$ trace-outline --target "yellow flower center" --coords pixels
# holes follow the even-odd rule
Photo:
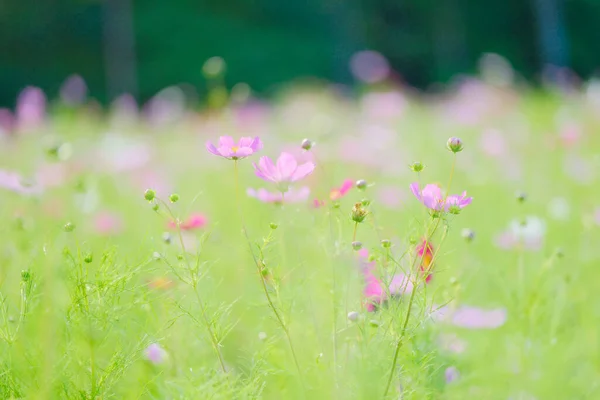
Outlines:
[[[240,147],[234,146],[231,148],[234,153],[236,153],[239,148]]]

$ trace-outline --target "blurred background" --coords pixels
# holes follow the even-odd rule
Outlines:
[[[282,84],[295,80],[324,80],[347,84],[360,77],[360,68],[368,64],[377,77],[377,70],[388,79],[423,89],[431,89],[457,75],[475,73],[483,53],[496,53],[508,61],[522,80],[538,83],[545,79],[555,80],[593,77],[600,63],[599,41],[600,0],[508,0],[500,2],[455,0],[432,1],[412,0],[167,0],[1,0],[0,5],[0,107],[14,107],[19,91],[30,85],[38,86],[51,98],[57,96],[65,79],[74,74],[81,76],[87,85],[90,96],[105,104],[122,94],[129,93],[142,103],[169,85],[181,85],[192,98],[202,99],[207,90],[202,68],[206,60],[215,56],[222,57],[227,66],[226,85],[228,89],[243,81],[259,96],[271,96]]]

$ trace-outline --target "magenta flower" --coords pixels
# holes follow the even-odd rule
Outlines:
[[[202,228],[207,225],[208,221],[206,217],[202,214],[198,213],[193,213],[185,220],[180,222],[179,227],[182,230],[186,231],[190,231]],[[177,229],[177,223],[172,220],[168,222],[168,227],[171,229]]]
[[[420,188],[419,183],[415,182],[410,185],[411,190],[417,199],[428,208],[435,211],[448,211],[452,209],[457,209],[459,210],[472,203],[472,197],[466,197],[466,191],[461,194],[463,195],[450,195],[445,198],[440,187],[434,184],[427,184],[421,191]]]
[[[212,143],[208,142],[206,143],[206,147],[209,152],[215,155],[223,157],[232,160],[239,160],[247,157],[262,149],[263,145],[259,137],[241,137],[236,144],[231,136],[221,136],[219,139],[219,144],[216,148]]]
[[[258,165],[254,163],[255,173],[261,179],[275,183],[281,192],[287,192],[290,183],[298,181],[304,178],[314,171],[315,165],[311,162],[307,162],[299,165],[293,155],[282,151],[275,165],[269,157],[264,156],[260,158]]]
[[[330,192],[330,198],[333,202],[334,201],[338,200],[345,196],[354,186],[354,181],[350,179],[346,179],[339,188],[333,188]]]
[[[310,189],[307,187],[303,187],[298,190],[295,190],[292,188],[283,194],[283,196],[281,192],[270,192],[262,188],[257,190],[250,188],[247,190],[247,194],[251,197],[253,197],[263,202],[268,203],[280,204],[285,203],[297,203],[301,202],[306,201],[310,193]]]

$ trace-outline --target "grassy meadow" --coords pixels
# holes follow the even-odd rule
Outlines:
[[[593,84],[581,89],[538,91],[490,84],[473,78],[434,96],[389,88],[346,93],[336,88],[299,88],[283,92],[269,103],[240,98],[217,110],[186,107],[174,88],[139,111],[126,97],[105,111],[93,103],[35,102],[0,128],[0,237],[0,399],[595,399],[600,398],[600,275],[596,270],[600,260],[600,94]],[[254,166],[264,155],[276,160],[283,151],[315,168],[292,185],[281,203],[276,184],[257,177]],[[444,197],[466,191],[473,201],[462,209],[430,210],[409,189],[413,182],[439,185]],[[206,141],[217,145],[221,136],[260,138],[263,146],[245,159],[232,160],[207,152]],[[464,148],[455,154],[446,147],[448,138],[460,137]],[[276,197],[256,196],[259,188],[265,188]],[[308,150],[301,148],[305,137],[314,145]],[[426,240],[432,251],[419,252]]]

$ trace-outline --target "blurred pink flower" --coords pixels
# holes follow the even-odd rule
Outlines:
[[[263,146],[259,137],[241,137],[237,143],[234,140],[231,136],[221,136],[219,140],[219,144],[217,148],[210,142],[206,142],[206,147],[209,152],[215,155],[223,157],[232,160],[236,160],[245,158],[259,151]]]
[[[413,283],[403,274],[397,274],[392,277],[387,290],[384,285],[375,275],[376,263],[368,261],[369,254],[367,250],[363,248],[358,253],[360,258],[365,285],[363,291],[363,295],[365,299],[365,306],[368,312],[374,312],[377,306],[382,305],[388,298],[388,292],[391,296],[400,295],[404,293],[411,293],[413,289]]]
[[[386,120],[390,120],[398,117],[402,115],[407,107],[408,102],[403,94],[397,91],[387,91],[383,92],[372,92],[365,94],[361,100],[361,107],[365,114],[370,118],[377,121]]]
[[[379,188],[378,193],[378,198],[380,203],[385,206],[389,208],[394,209],[398,207],[405,201],[406,197],[406,193],[401,189],[395,186],[384,186]]]
[[[13,172],[4,170],[0,170],[0,188],[1,188],[20,194],[25,195],[38,194],[42,192],[42,187],[34,183],[30,183],[25,181],[18,173]]]
[[[330,198],[332,201],[336,201],[340,199],[346,195],[353,187],[354,185],[354,181],[350,179],[346,179],[339,188],[335,188],[331,189],[330,194]]]
[[[425,239],[424,238],[416,248],[417,254],[420,264],[420,269],[421,273],[425,275],[425,282],[428,283],[432,280],[433,261],[434,253],[432,244]]]
[[[308,162],[299,165],[293,155],[282,151],[275,165],[269,157],[264,156],[259,159],[258,165],[254,163],[255,173],[261,179],[275,183],[278,187],[280,191],[284,192],[288,190],[289,184],[300,180],[312,173],[315,167],[314,163]]]
[[[313,201],[313,207],[315,208],[319,208],[325,206],[326,203],[323,200],[315,199]]]
[[[559,135],[561,142],[564,147],[571,147],[577,144],[580,140],[582,135],[580,126],[575,124],[571,124],[566,126],[561,130]]]
[[[160,364],[166,361],[168,355],[166,351],[157,343],[153,343],[148,346],[145,351],[146,358],[153,364]]]
[[[54,163],[52,164],[45,164],[39,167],[36,174],[36,180],[41,186],[45,188],[61,186],[63,184],[67,181],[68,173],[69,172],[66,163]]]
[[[0,136],[5,135],[12,133],[13,129],[14,129],[15,121],[12,113],[9,109],[5,108],[0,108]]]
[[[114,213],[106,211],[104,211],[97,214],[94,221],[95,229],[97,232],[103,235],[107,235],[116,234],[122,231],[123,227],[123,219],[118,215]]]
[[[447,368],[446,369],[444,373],[446,383],[451,383],[459,379],[460,375],[459,371],[458,370],[455,366],[451,366]]]
[[[472,203],[472,197],[466,197],[466,191],[461,194],[463,195],[451,195],[446,197],[445,200],[440,187],[434,184],[427,184],[421,191],[418,182],[414,182],[410,186],[412,192],[418,200],[428,208],[437,211],[447,211],[453,206],[461,209]]]
[[[83,103],[86,99],[87,93],[87,86],[83,78],[76,74],[70,76],[65,80],[60,89],[60,95],[61,99],[65,104],[70,105],[79,105]]]
[[[470,306],[460,306],[456,308],[445,306],[437,310],[432,316],[436,321],[449,323],[455,326],[470,329],[494,329],[503,326],[507,319],[507,313],[505,308],[486,309]]]
[[[191,215],[185,220],[180,222],[180,229],[184,231],[197,230],[207,225],[207,218],[203,214],[195,213]],[[177,229],[177,225],[175,221],[169,221],[168,226],[172,229]]]
[[[44,122],[46,115],[46,97],[43,91],[36,87],[28,86],[19,95],[17,101],[15,114],[19,128],[24,129],[29,129],[36,128]]]
[[[375,51],[366,50],[355,53],[351,58],[350,63],[350,68],[352,73],[357,80],[367,83],[375,83],[384,80],[389,76],[390,70],[389,62],[387,60],[383,55]]]
[[[280,204],[283,203],[295,203],[302,202],[307,200],[311,190],[307,187],[302,187],[297,191],[291,188],[286,192],[282,195],[282,192],[270,192],[262,188],[257,190],[250,188],[247,190],[247,194],[251,197],[253,197],[263,202],[268,203]]]
[[[486,129],[482,134],[480,140],[480,145],[484,153],[489,156],[494,157],[500,157],[506,154],[507,150],[507,145],[504,136],[501,131],[494,129]]]

